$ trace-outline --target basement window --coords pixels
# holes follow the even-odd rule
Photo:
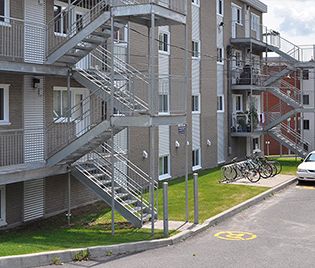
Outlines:
[[[192,170],[195,171],[201,169],[201,153],[200,148],[193,150],[192,153]]]
[[[167,155],[159,157],[159,180],[163,180],[169,178],[170,176],[169,168],[170,164],[170,160],[169,155]]]

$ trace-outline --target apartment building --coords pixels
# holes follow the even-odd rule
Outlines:
[[[69,1],[49,0],[25,0],[22,5],[18,0],[0,0],[0,167],[1,227],[5,228],[67,211],[71,208],[101,199],[136,226],[141,226],[143,222],[155,217],[156,210],[144,193],[150,191],[152,197],[158,181],[184,176],[186,171],[190,172],[210,168],[228,162],[235,156],[242,158],[257,148],[263,148],[263,134],[268,131],[278,136],[276,126],[283,121],[282,117],[269,122],[265,113],[262,94],[267,87],[292,72],[292,68],[278,72],[278,76],[263,74],[263,52],[275,52],[281,55],[287,54],[277,44],[281,38],[276,32],[265,31],[262,25],[263,13],[267,12],[267,6],[258,0],[194,0],[190,1],[174,0],[83,0]],[[270,92],[283,99],[289,97],[272,87]]]
[[[308,147],[309,151],[313,151],[315,148],[315,118],[314,114],[315,104],[315,76],[314,69],[304,69],[301,76],[301,80],[302,102],[304,110],[302,114],[301,123],[301,134],[306,143]]]

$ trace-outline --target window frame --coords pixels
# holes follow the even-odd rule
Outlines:
[[[310,105],[310,95],[308,94],[303,94],[302,98],[303,104],[304,105]],[[305,102],[305,97],[307,101],[307,103],[305,103]]]
[[[261,20],[261,16],[258,15],[252,12],[251,13],[251,30],[257,33],[260,32],[260,29],[261,25],[260,24]],[[254,23],[254,19],[253,18],[257,19],[257,21],[258,22]],[[255,26],[259,27],[256,30]]]
[[[308,81],[309,79],[310,81],[310,74],[309,69],[304,69],[302,72],[302,80]]]
[[[233,106],[232,104],[233,112],[235,113],[239,112],[243,112],[244,111],[243,106],[244,108],[244,104],[243,95],[241,94],[233,94]],[[237,105],[236,101],[239,96],[240,98],[240,105],[241,107],[240,108],[242,109],[238,110],[237,109]]]
[[[200,7],[200,0],[192,0],[192,4],[198,7]]]
[[[168,153],[167,155],[163,155],[159,156],[159,167],[158,165],[159,173],[159,180],[163,180],[168,179],[171,177],[170,172],[170,156]],[[161,174],[160,166],[160,162],[163,157],[163,169],[164,173]],[[165,165],[164,167],[165,161],[164,163],[166,156],[167,158],[167,171],[165,174]]]
[[[217,13],[216,11],[217,15],[218,15],[223,17],[224,15],[224,0],[217,0],[217,11],[216,9]]]
[[[68,34],[66,30],[65,34],[63,31],[64,29],[64,22],[66,18],[62,16],[61,24],[60,29],[61,31],[59,32],[55,31],[55,24],[54,27],[54,32],[55,36],[65,37]],[[57,6],[61,7],[61,13],[64,12],[62,11],[68,7],[67,3],[55,0],[53,3],[53,9],[56,5]],[[75,16],[77,15],[75,12]],[[55,14],[54,17],[55,19]]]
[[[10,85],[8,84],[0,84],[0,88],[4,89],[3,90],[3,106],[4,108],[3,113],[3,117],[2,121],[0,118],[0,125],[11,125],[10,120],[10,109],[9,90]]]
[[[193,94],[192,97],[192,114],[200,114],[201,112],[201,102],[200,93],[198,94]],[[196,102],[195,103],[194,99],[197,98],[197,110],[194,109]]]
[[[161,55],[162,54],[170,55],[170,33],[169,31],[161,30],[160,32],[159,30],[158,41],[159,39],[158,50]],[[164,39],[166,35],[167,37],[167,42],[165,45],[165,41]],[[163,41],[160,40],[160,36],[163,35]],[[161,44],[163,49],[160,49],[160,46]],[[165,49],[166,47],[166,51]]]
[[[1,19],[0,21],[0,25],[3,26],[10,26],[10,0],[3,0],[4,2],[4,14],[2,15],[0,13],[0,16],[2,16],[4,17],[3,22]]]
[[[308,119],[304,119],[303,122],[303,130],[310,130],[310,120]],[[306,129],[306,123],[307,121],[307,126],[308,126]]]
[[[195,171],[200,170],[202,168],[201,165],[201,148],[197,148],[192,150],[192,170]],[[194,159],[196,160],[197,159],[196,157],[198,154],[198,163],[193,163],[195,162]]]
[[[192,58],[195,59],[200,59],[200,52],[201,54],[200,48],[201,48],[200,44],[200,40],[192,40]],[[196,53],[195,46],[196,48],[195,44],[197,44],[197,55],[198,53],[197,57],[196,55],[195,51]]]
[[[224,49],[219,47],[217,47],[217,64],[224,64]]]
[[[1,195],[0,193],[1,198],[1,202],[0,219],[0,226],[4,226],[7,225],[6,218],[6,189],[5,185],[0,185],[0,189]]]
[[[170,113],[170,105],[169,94],[167,93],[159,93],[159,114],[162,115],[169,115]],[[160,109],[161,107],[161,98],[163,97],[167,97],[167,108],[166,110],[162,110]],[[165,104],[163,99],[163,108],[165,108],[164,105]]]
[[[224,95],[222,94],[218,95],[217,96],[217,113],[224,113],[225,111],[224,99]],[[218,103],[219,105],[219,100],[221,100],[222,107],[219,106]]]

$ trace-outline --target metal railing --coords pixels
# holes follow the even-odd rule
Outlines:
[[[284,143],[288,143],[289,146],[296,150],[300,150],[304,152],[304,153],[308,153],[309,149],[311,149],[310,144],[311,146],[311,142],[309,141],[304,137],[297,131],[285,123],[282,122],[282,123],[273,129],[272,130],[272,131],[281,135],[282,141]]]
[[[47,126],[46,131],[47,157],[49,157],[75,140],[105,120],[107,119],[106,95],[102,98],[99,96],[103,94],[102,89],[98,89],[99,92],[95,91],[87,96],[82,98],[77,104],[68,109],[61,115],[55,113],[55,117],[52,123]]]
[[[9,17],[0,16],[0,57],[4,57],[6,61],[7,60],[17,61],[24,62],[24,61],[36,63],[43,63],[45,56],[45,38],[46,26],[43,24],[30,22],[26,22],[20,19]]]
[[[177,12],[183,14],[187,14],[187,1],[183,0],[112,0],[112,5],[115,6],[125,5],[146,4],[154,4],[169,8],[169,9]]]
[[[0,166],[7,166],[21,164],[36,162],[42,162],[45,157],[45,152],[44,135],[43,131],[34,129],[25,131],[22,129],[16,129],[12,130],[0,130]]]
[[[47,37],[47,55],[51,54],[52,52],[56,50],[82,29],[95,20],[105,11],[109,10],[110,0],[76,0],[71,3],[71,5],[62,10],[52,20],[48,22],[46,35]],[[76,16],[76,12],[78,9],[80,12],[80,16]]]

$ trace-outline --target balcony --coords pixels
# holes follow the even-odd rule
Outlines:
[[[231,87],[232,90],[262,90],[263,88],[264,81],[265,81],[267,77],[266,76],[261,74],[261,70],[260,66],[255,66],[248,64],[247,64],[243,67],[242,68],[243,64],[239,64],[239,66],[238,67],[234,67],[231,73],[231,82],[232,86]]]
[[[259,135],[261,135],[263,131],[263,123],[264,119],[262,114],[259,114],[255,111],[244,111],[246,112],[241,112],[233,113],[232,118],[232,125],[231,130],[233,138],[234,137],[249,137]],[[253,122],[251,121],[251,117],[253,117]]]

